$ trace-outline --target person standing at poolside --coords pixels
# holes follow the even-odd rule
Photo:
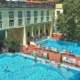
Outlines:
[[[60,63],[57,63],[57,67],[60,68]]]
[[[37,62],[37,58],[35,56],[34,58],[34,62],[36,63]]]
[[[28,43],[26,46],[26,50],[28,50]]]

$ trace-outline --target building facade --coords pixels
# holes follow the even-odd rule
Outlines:
[[[52,21],[53,19],[53,9],[55,5],[55,3],[46,3],[36,4],[24,2],[9,2],[5,3],[0,3],[0,41],[3,41],[5,37],[6,39],[8,35],[8,31],[11,30],[17,37],[20,42],[24,45],[26,45],[27,42],[31,36],[35,36],[39,35],[43,33],[48,33],[46,34],[51,35],[52,28],[53,26],[52,27],[53,23]]]
[[[54,22],[54,31],[55,33],[58,32],[57,25],[56,24],[58,19],[58,15],[62,13],[63,13],[63,9],[62,4],[57,4],[55,5],[55,9]]]

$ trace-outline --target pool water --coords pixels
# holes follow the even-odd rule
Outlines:
[[[47,40],[43,42],[40,43],[44,45],[42,46],[46,46],[55,48],[59,48],[60,52],[61,52],[66,49],[69,51],[74,51],[74,52],[76,56],[80,56],[80,43],[75,43],[63,41],[50,39],[48,40]]]
[[[75,70],[71,69],[70,69],[68,72],[66,68],[62,67],[59,69],[52,66],[39,63],[35,63],[33,59],[33,58],[26,57],[25,59],[22,55],[18,54],[16,54],[12,56],[4,54],[5,55],[0,56],[0,80],[80,80],[80,71]],[[5,69],[7,66],[8,68],[8,69],[6,72]]]

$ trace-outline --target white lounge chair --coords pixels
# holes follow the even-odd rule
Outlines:
[[[62,60],[65,61],[66,61],[66,57],[63,57]]]
[[[45,50],[49,50],[49,48],[47,47],[45,47]]]
[[[70,58],[69,59],[69,63],[77,64],[76,63],[76,59]]]
[[[80,66],[80,61],[77,61],[78,64],[76,65]]]

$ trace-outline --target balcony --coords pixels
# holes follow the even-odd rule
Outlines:
[[[46,3],[45,2],[38,4],[40,3],[35,3],[25,2],[13,1],[8,1],[4,3],[0,2],[0,8],[54,8],[55,7],[55,3],[54,2],[50,2]]]

